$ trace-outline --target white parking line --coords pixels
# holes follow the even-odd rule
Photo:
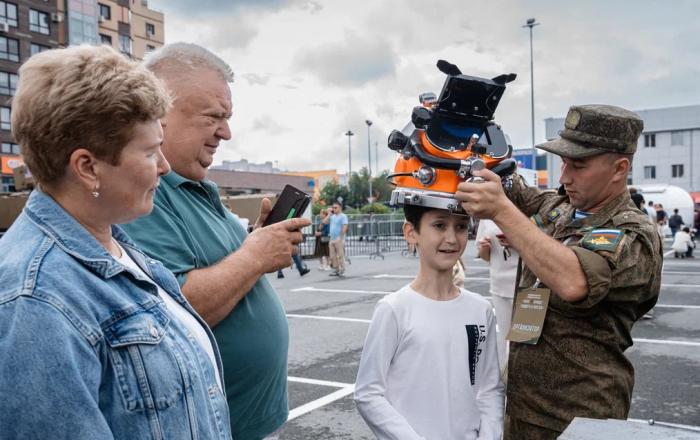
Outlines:
[[[354,384],[345,383],[330,381],[321,380],[306,378],[288,376],[288,381],[292,382],[308,384],[325,386],[337,388],[344,388],[354,386]]]
[[[387,274],[378,274],[380,275],[375,275],[371,278],[380,279],[413,279],[417,276],[413,275],[409,275]],[[473,277],[467,276],[464,281],[487,281],[491,278],[485,277]]]
[[[658,304],[654,307],[659,308],[674,308],[685,309],[683,308],[692,309],[700,309],[700,305],[678,305],[662,304]]]
[[[700,432],[700,426],[687,425],[665,422],[658,421],[654,421],[654,424],[667,427],[673,427],[682,429],[696,432]],[[649,420],[633,419],[626,419],[631,422],[644,424],[649,426]]]
[[[355,388],[355,384],[351,384],[325,396],[295,408],[289,412],[288,421],[289,421],[336,401],[344,397],[353,393]]]
[[[369,324],[372,320],[367,320],[352,318],[345,318],[329,316],[311,315],[287,314],[288,317],[304,319],[310,319],[351,322]],[[700,342],[696,341],[682,341],[666,339],[658,339],[636,338],[632,340],[636,343],[665,344],[669,345],[696,346],[700,347]],[[655,307],[678,308],[693,308],[695,309],[700,308],[700,306],[690,305],[666,305],[660,304]]]
[[[289,318],[313,319],[322,320],[339,321],[346,322],[369,323],[371,322],[371,320],[351,318],[334,317],[326,316],[308,315],[290,314],[285,315]]]
[[[690,341],[665,340],[650,339],[640,338],[636,338],[632,341],[636,343],[640,342],[643,343],[658,344],[679,345],[683,346],[687,346],[700,347],[700,342]]]
[[[300,288],[292,289],[291,292],[301,292],[305,291],[316,292],[321,292],[344,293],[355,293],[368,294],[383,295],[387,295],[394,292],[388,291],[380,291],[358,290],[332,289],[318,288],[309,286]]]

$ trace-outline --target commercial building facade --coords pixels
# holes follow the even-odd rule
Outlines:
[[[689,192],[700,191],[700,105],[643,110],[636,111],[644,121],[644,129],[639,141],[628,183],[636,185],[645,185],[668,184],[678,186]],[[557,187],[560,176],[561,160],[558,156],[547,153],[547,167],[550,187]],[[555,139],[564,126],[564,118],[545,118],[546,136],[548,140]]]

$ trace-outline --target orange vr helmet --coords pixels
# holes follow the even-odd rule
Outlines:
[[[440,59],[436,65],[447,77],[439,97],[432,93],[424,93],[419,96],[420,105],[413,109],[411,120],[403,130],[393,130],[388,139],[388,147],[399,153],[393,173],[387,177],[397,187],[392,191],[391,204],[395,206],[414,205],[447,210],[456,214],[466,214],[454,196],[459,182],[476,179],[471,172],[487,167],[502,177],[504,185],[508,185],[512,174],[517,169],[517,163],[511,157],[512,147],[500,126],[493,121],[493,116],[508,83],[516,79],[516,74],[506,74],[488,79],[463,75],[458,67]]]

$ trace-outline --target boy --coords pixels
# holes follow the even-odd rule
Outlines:
[[[497,359],[495,318],[490,303],[477,294],[458,288],[453,284],[452,269],[467,245],[468,217],[452,215],[446,211],[406,205],[404,209],[406,220],[403,230],[405,239],[419,248],[419,272],[410,284],[380,300],[376,307],[365,343],[356,382],[355,401],[361,415],[378,439],[476,440],[499,440],[502,433],[504,396]]]

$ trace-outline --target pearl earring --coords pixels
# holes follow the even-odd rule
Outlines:
[[[98,198],[100,194],[99,191],[99,186],[100,185],[96,184],[94,189],[91,193],[94,198]]]

